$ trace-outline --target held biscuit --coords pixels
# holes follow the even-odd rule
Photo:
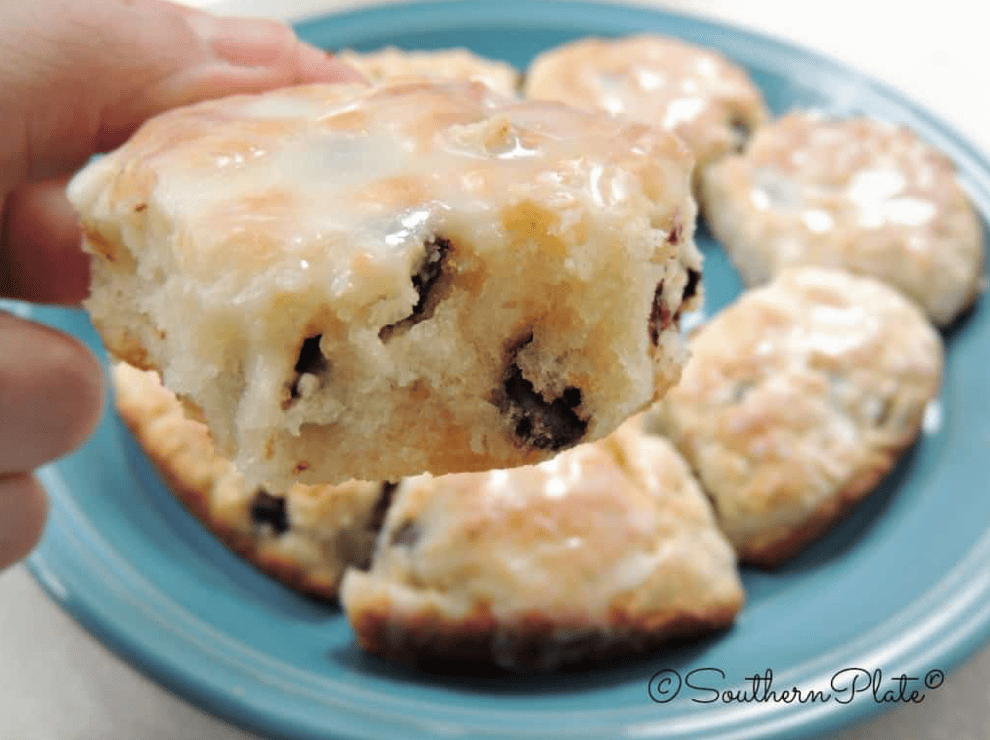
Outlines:
[[[144,125],[124,147],[88,165],[70,184],[69,195],[82,217],[85,249],[92,255],[92,291],[86,305],[111,354],[140,367],[160,370],[166,385],[201,413],[219,447],[252,482],[283,491],[294,483],[333,483],[348,480],[396,480],[406,474],[479,470],[537,462],[565,448],[606,435],[677,381],[684,356],[677,319],[698,300],[701,257],[693,242],[694,205],[689,190],[691,157],[680,142],[663,131],[553,104],[509,101],[476,82],[412,82],[389,85],[308,86],[208,102],[164,114]]]
[[[548,50],[535,59],[527,71],[524,90],[528,98],[555,100],[580,107],[598,110],[661,127],[678,135],[692,149],[697,165],[694,179],[695,193],[709,166],[727,154],[740,150],[752,132],[768,120],[769,113],[760,91],[742,68],[730,62],[716,52],[678,39],[646,34],[612,39],[582,39]]]
[[[648,428],[670,438],[695,470],[714,504],[720,525],[743,561],[773,567],[813,541],[878,484],[918,433],[926,406],[937,394],[941,378],[943,354],[941,338],[917,307],[887,285],[842,271],[813,268],[791,268],[767,286],[747,292],[698,331],[690,343],[692,356],[678,385],[647,414]]]
[[[572,449],[535,466],[439,477],[424,475],[404,480],[396,491],[368,571],[348,569],[341,587],[341,603],[362,647],[375,655],[421,664],[455,661],[481,662],[516,671],[549,671],[563,666],[653,650],[669,638],[695,635],[730,625],[745,599],[732,548],[717,528],[710,506],[681,458],[665,440],[633,430],[635,419],[604,440]]]
[[[710,230],[723,245],[748,286],[762,285],[787,266],[813,265],[841,268],[887,282],[920,304],[938,326],[947,326],[976,299],[980,290],[985,256],[982,227],[969,199],[957,181],[953,163],[907,128],[865,118],[833,120],[808,112],[795,112],[758,131],[743,154],[726,158],[709,172],[701,197]]]
[[[423,76],[454,79],[469,79],[483,82],[492,89],[507,96],[516,96],[521,78],[519,71],[507,63],[482,57],[464,48],[433,50],[405,50],[394,47],[387,47],[371,52],[361,53],[346,49],[338,53],[337,58],[360,71],[371,83],[411,76]]]
[[[231,463],[217,452],[205,425],[187,418],[177,397],[162,385],[155,371],[143,371],[124,363],[116,363],[111,371],[118,413],[164,479],[170,491],[212,532],[232,550],[290,587],[309,595],[334,600],[346,566],[367,567],[393,488],[388,484],[351,481],[335,486],[294,485],[284,492],[274,493],[249,485]]]

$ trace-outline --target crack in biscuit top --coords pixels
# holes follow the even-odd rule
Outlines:
[[[244,300],[273,281],[288,291],[318,284],[331,287],[331,294],[354,293],[363,285],[404,285],[426,240],[450,218],[499,225],[499,212],[526,188],[526,197],[568,197],[620,215],[636,208],[647,187],[634,188],[628,181],[657,179],[651,159],[679,160],[689,156],[677,141],[648,127],[579,112],[554,103],[518,102],[500,96],[478,83],[437,81],[365,85],[307,86],[204,103],[167,113],[148,123],[122,148],[106,157],[106,167],[145,168],[156,183],[153,198],[174,228],[169,268],[202,282],[218,300]],[[502,242],[495,237],[479,245],[479,249],[498,249]]]

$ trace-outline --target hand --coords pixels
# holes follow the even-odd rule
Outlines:
[[[0,297],[70,304],[85,298],[88,284],[88,258],[82,254],[76,218],[63,194],[67,177],[93,154],[118,146],[146,119],[163,110],[206,98],[309,82],[361,79],[356,73],[319,50],[299,42],[287,26],[264,20],[225,19],[160,0],[5,0],[0,6],[0,111],[0,215]],[[25,556],[39,538],[46,514],[46,497],[30,470],[74,449],[86,439],[98,422],[103,402],[102,371],[96,358],[79,342],[54,330],[0,313],[0,569]]]

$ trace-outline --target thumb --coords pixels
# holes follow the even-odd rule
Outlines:
[[[239,92],[256,92],[292,84],[362,79],[356,72],[323,52],[299,41],[288,27],[270,20],[221,18],[162,0],[0,0],[0,82],[0,265],[0,296],[70,303],[85,297],[89,264],[79,251],[78,225],[63,192],[64,178],[94,153],[118,146],[146,119],[166,109]]]
[[[143,121],[163,110],[207,98],[309,82],[354,79],[357,73],[320,51],[299,41],[288,26],[269,20],[218,18],[205,12],[159,0],[6,0],[0,7],[4,38],[0,46],[0,79],[4,80],[0,103],[5,118],[0,124],[0,140],[5,143],[0,159],[0,171],[7,180],[4,193],[23,182],[60,176],[80,165],[90,154],[117,146]]]

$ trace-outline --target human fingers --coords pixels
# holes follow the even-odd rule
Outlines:
[[[85,296],[89,268],[78,247],[80,238],[76,218],[63,193],[64,179],[36,182],[45,178],[62,178],[92,154],[120,144],[144,119],[169,108],[206,98],[241,92],[255,92],[288,84],[359,79],[355,71],[301,41],[284,24],[258,19],[219,18],[204,12],[158,0],[12,0],[0,6],[0,18],[5,28],[5,42],[0,44],[0,109],[0,199],[5,200],[0,238],[0,295],[39,301],[73,303]]]
[[[52,328],[0,312],[0,476],[27,472],[76,448],[88,437],[98,422],[103,405],[104,387],[101,367],[95,356],[78,341]]]
[[[25,557],[37,542],[42,533],[47,513],[47,501],[44,491],[31,474],[15,474],[11,475],[0,475],[0,570]]]
[[[0,233],[0,296],[38,302],[72,304],[77,303],[88,295],[89,273],[89,258],[78,248],[80,237],[77,216],[65,196],[65,179],[37,183],[30,183],[19,188],[7,198]]]
[[[0,157],[8,191],[22,182],[60,176],[74,169],[93,153],[119,145],[143,121],[161,111],[207,98],[242,92],[255,92],[291,84],[359,79],[358,74],[339,61],[301,42],[289,27],[271,20],[224,18],[161,0],[7,0],[0,8],[6,39],[0,46],[0,101],[5,114],[0,124],[0,139],[7,145]]]

